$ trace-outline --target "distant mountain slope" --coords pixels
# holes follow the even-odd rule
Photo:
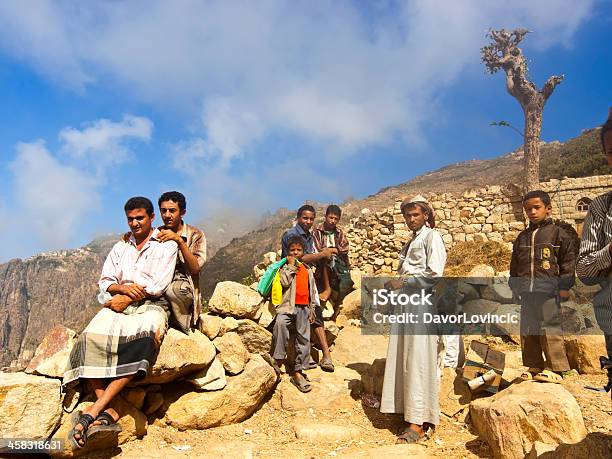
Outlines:
[[[368,208],[373,211],[379,211],[389,206],[398,198],[425,192],[461,192],[470,188],[477,188],[495,184],[519,183],[522,172],[523,151],[518,150],[490,160],[471,160],[449,165],[432,172],[421,175],[401,184],[384,188],[374,194],[362,199],[353,200],[342,205],[344,212],[342,219],[345,223],[360,213],[362,208]],[[280,218],[268,226],[235,239],[218,251],[205,266],[201,276],[204,297],[210,297],[217,282],[224,280],[240,281],[251,274],[253,266],[259,262],[264,252],[279,250],[282,233],[291,226],[295,214],[289,211],[284,219]],[[541,147],[541,176],[543,181],[555,177],[578,177],[608,173],[606,158],[602,153],[598,129],[586,130],[579,136],[564,143],[558,142],[543,143]],[[318,218],[322,221],[324,206],[320,205],[317,210]]]
[[[56,324],[63,324],[80,332],[99,308],[95,300],[98,278],[105,256],[119,235],[108,235],[92,241],[88,246],[81,249],[40,254],[25,260],[13,260],[0,265],[0,367],[19,357],[27,359],[48,330]],[[364,207],[376,211],[391,205],[396,198],[421,192],[463,191],[467,189],[486,185],[519,182],[522,152],[514,152],[498,158],[489,160],[473,160],[447,166],[433,172],[422,175],[402,184],[385,188],[366,198],[344,203],[344,222],[359,214]],[[265,216],[256,222],[257,229],[233,240],[219,249],[206,264],[201,276],[204,296],[209,298],[217,282],[223,280],[242,280],[251,274],[252,267],[261,260],[263,253],[278,249],[281,235],[292,223],[294,211],[280,209],[274,214]],[[542,146],[542,179],[566,176],[576,177],[607,173],[605,158],[601,152],[597,130],[590,130],[565,143],[553,142]],[[313,203],[321,218],[324,208],[322,203]],[[215,236],[210,235],[212,245],[217,245]]]

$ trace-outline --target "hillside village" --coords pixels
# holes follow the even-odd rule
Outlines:
[[[517,380],[523,368],[518,337],[507,330],[491,330],[483,336],[476,334],[462,337],[467,350],[477,340],[506,355],[498,394],[471,394],[459,371],[446,368],[442,376],[441,399],[442,421],[433,439],[414,445],[392,445],[402,417],[378,413],[388,337],[360,333],[361,277],[390,274],[397,268],[397,253],[409,236],[398,208],[402,199],[418,185],[387,189],[370,198],[370,206],[349,202],[343,223],[350,243],[351,276],[357,289],[345,298],[337,315],[327,309],[325,328],[336,366],[336,372],[309,371],[314,390],[309,394],[298,393],[284,374],[278,383],[274,372],[261,356],[270,349],[273,308],[255,291],[256,281],[270,264],[279,259],[274,247],[252,263],[247,276],[232,271],[208,293],[207,310],[200,318],[199,329],[187,335],[170,329],[151,375],[121,394],[122,433],[93,439],[83,451],[72,451],[67,444],[53,455],[99,457],[269,457],[281,454],[290,457],[580,457],[605,458],[612,449],[612,408],[608,394],[585,390],[584,385],[603,386],[605,377],[598,365],[598,357],[605,353],[602,335],[597,332],[591,306],[575,298],[565,306],[564,314],[571,327],[565,345],[574,373],[559,385]],[[423,191],[435,210],[439,228],[449,253],[451,275],[492,279],[474,287],[470,307],[500,312],[519,308],[493,280],[507,275],[508,245],[525,226],[518,190],[510,184],[456,189],[447,181],[448,189],[439,192]],[[71,321],[70,309],[59,312],[50,299],[41,311],[55,311],[56,319],[28,336],[28,347],[19,342],[19,357],[0,379],[2,410],[0,429],[14,437],[65,438],[73,417],[63,412],[58,388],[66,359],[83,324]],[[98,242],[95,248],[45,254],[27,261],[27,273],[17,274],[18,261],[9,263],[3,275],[13,274],[16,284],[28,289],[28,276],[46,273],[45,285],[71,278],[80,288],[66,287],[66,305],[77,309],[83,300],[94,296],[96,277],[108,244]],[[553,196],[555,217],[568,222],[579,231],[590,202],[595,196],[612,189],[612,175],[554,179],[541,184]],[[288,225],[283,218],[272,227],[254,233],[274,244]],[[476,243],[495,249],[477,259],[459,255]],[[30,305],[26,313],[24,330],[33,330]],[[511,165],[520,152],[502,158]],[[85,315],[93,314],[97,306],[91,301]],[[5,324],[3,339],[6,346],[10,331]],[[10,294],[4,305],[19,298],[18,294]],[[86,399],[74,411],[92,402]],[[42,290],[28,297],[44,296]]]

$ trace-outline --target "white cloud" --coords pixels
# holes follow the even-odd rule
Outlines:
[[[84,124],[82,130],[66,127],[59,132],[61,154],[51,152],[42,140],[18,143],[15,148],[15,156],[8,166],[13,178],[12,196],[5,205],[22,228],[29,236],[41,242],[42,247],[63,248],[78,240],[92,236],[96,229],[87,219],[100,211],[102,199],[101,191],[106,182],[105,177],[110,167],[124,159],[129,152],[128,141],[147,141],[151,138],[153,123],[146,118],[126,114],[120,122],[100,119]],[[0,211],[3,204],[0,200]]]
[[[66,127],[60,131],[59,138],[62,143],[62,151],[75,158],[80,159],[88,157],[98,164],[109,164],[123,162],[128,156],[130,151],[127,143],[132,140],[150,141],[153,129],[153,124],[148,118],[129,115],[124,115],[122,121],[116,122],[106,119],[100,119],[83,125],[81,130],[71,127]]]
[[[19,198],[18,212],[22,214],[18,219],[27,229],[27,234],[55,247],[62,247],[73,239],[82,226],[81,217],[98,210],[100,205],[100,196],[97,190],[99,184],[94,177],[80,170],[60,163],[48,150],[42,140],[29,143],[19,143],[16,147],[16,157],[9,167],[14,176],[14,196]]]
[[[203,107],[202,130],[209,152],[225,163],[243,155],[267,137],[281,131],[322,142],[328,155],[355,154],[364,145],[384,143],[396,134],[411,142],[421,141],[422,125],[437,115],[436,96],[456,80],[466,66],[481,67],[478,54],[488,27],[524,27],[534,30],[526,45],[544,48],[559,44],[568,46],[575,31],[592,13],[594,1],[555,0],[500,2],[469,0],[442,3],[424,0],[406,2],[346,3],[328,1],[299,3],[272,0],[259,2],[142,1],[124,2],[39,2],[34,9],[20,2],[0,2],[0,42],[3,47],[53,79],[80,89],[93,81],[122,85],[130,94],[161,107],[171,105],[191,114],[194,102]]]

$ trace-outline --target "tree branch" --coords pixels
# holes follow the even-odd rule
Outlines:
[[[564,79],[564,75],[556,76],[558,75],[552,75],[547,81],[544,85],[541,91],[540,91],[544,98],[544,101],[546,101],[554,91],[557,85],[561,83]]]

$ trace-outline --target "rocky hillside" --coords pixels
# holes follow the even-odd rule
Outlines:
[[[99,274],[106,254],[110,248],[108,240],[97,240],[87,247],[75,250],[43,253],[25,260],[13,260],[0,266],[0,350],[0,366],[8,365],[11,361],[20,357],[24,361],[29,360],[43,336],[55,325],[61,324],[80,331],[99,309],[95,299]]]
[[[104,258],[117,236],[111,235],[94,241],[82,249],[41,254],[25,260],[13,260],[0,266],[0,366],[7,365],[19,356],[26,362],[46,332],[55,325],[61,324],[80,331],[95,313],[97,307],[95,301],[96,284]],[[462,191],[469,188],[516,182],[520,176],[522,152],[516,151],[495,159],[487,160],[473,160],[447,166],[436,171],[422,175],[402,184],[386,188],[366,198],[343,203],[345,211],[344,222],[356,216],[366,207],[374,211],[386,208],[399,196],[428,192]],[[232,233],[227,231],[220,235],[209,233],[209,254],[215,253],[206,264],[201,277],[204,297],[210,297],[217,282],[224,280],[241,281],[251,275],[253,266],[260,261],[264,253],[278,249],[281,235],[291,224],[295,211],[280,208],[275,214],[263,216],[255,225],[256,229],[231,241],[217,250],[220,245],[219,241]],[[554,176],[586,176],[596,173],[605,173],[605,159],[600,150],[597,130],[589,130],[565,143],[551,142],[542,146],[542,175],[544,179]],[[321,216],[324,204],[313,203]]]
[[[386,188],[366,198],[354,200],[342,204],[344,211],[343,219],[346,223],[350,218],[358,216],[363,208],[368,208],[373,211],[380,211],[393,204],[397,197],[403,197],[418,193],[462,192],[467,189],[484,187],[488,185],[504,185],[520,182],[523,154],[520,149],[497,158],[486,160],[471,160],[446,166],[437,170],[414,178],[404,183]],[[287,212],[284,218],[281,214],[268,226],[235,239],[217,252],[206,265],[202,273],[203,293],[205,297],[211,296],[216,283],[222,280],[230,280],[241,281],[251,275],[252,267],[260,261],[263,253],[280,249],[280,238],[284,231],[291,226],[294,212]],[[541,171],[542,181],[552,178],[577,177],[608,173],[605,156],[601,153],[598,129],[591,129],[564,143],[556,141],[542,144],[541,151]],[[319,217],[323,216],[324,205],[315,206]]]

